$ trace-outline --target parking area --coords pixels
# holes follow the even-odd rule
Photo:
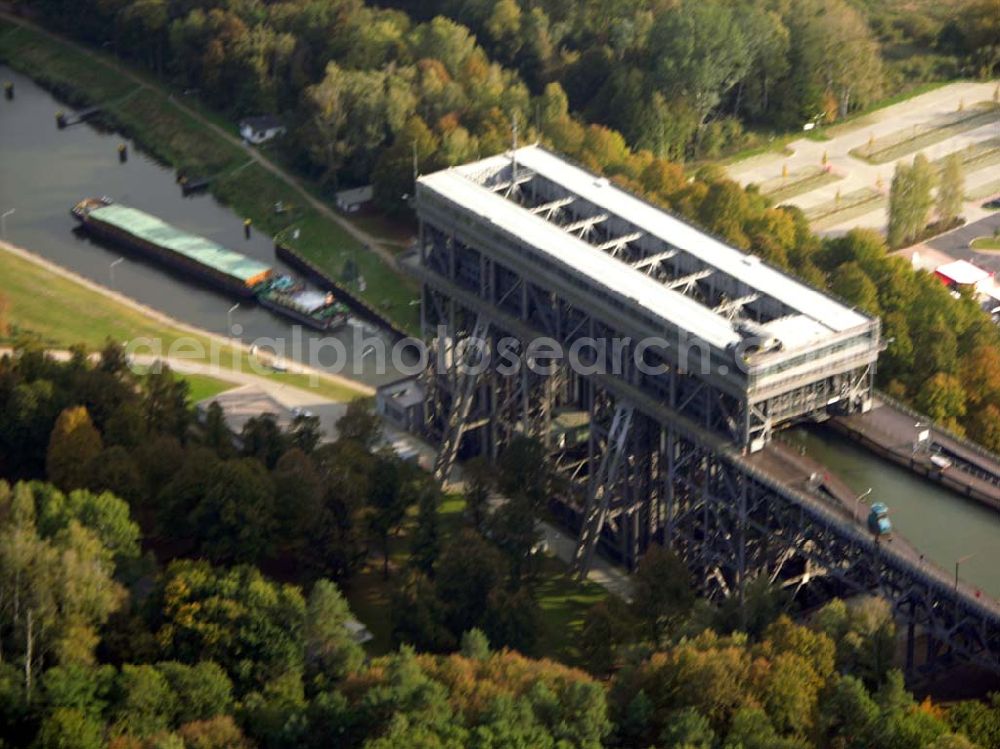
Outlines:
[[[996,211],[986,217],[929,240],[925,243],[930,247],[955,259],[965,260],[987,270],[1000,279],[1000,251],[977,250],[970,247],[970,243],[977,238],[991,236],[1000,229],[1000,211]]]
[[[885,230],[887,199],[896,163],[922,152],[932,163],[959,151],[965,163],[966,189],[965,218],[971,223],[990,215],[981,205],[1000,190],[1000,81],[953,83],[825,131],[827,141],[803,136],[789,144],[785,153],[774,152],[756,156],[732,164],[726,169],[731,177],[744,185],[755,183],[779,202],[798,206],[805,211],[816,231],[822,234],[839,234],[857,226]]]

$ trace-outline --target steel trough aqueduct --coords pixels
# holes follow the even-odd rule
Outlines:
[[[661,542],[673,547],[689,565],[704,595],[744,599],[748,583],[761,576],[791,587],[808,600],[865,592],[885,595],[908,634],[907,667],[927,669],[970,661],[1000,672],[1000,607],[927,561],[902,538],[878,541],[841,501],[792,487],[781,474],[786,456],[771,434],[789,422],[864,414],[875,404],[874,375],[881,344],[879,323],[538,146],[531,146],[419,178],[417,186],[424,334],[436,346],[420,385],[424,392],[423,430],[441,445],[436,473],[443,480],[459,452],[495,457],[514,436],[525,433],[543,441],[571,489],[552,506],[580,533],[574,567],[585,572],[598,545],[631,567],[650,543]]]

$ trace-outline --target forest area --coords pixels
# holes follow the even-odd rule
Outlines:
[[[996,0],[963,0],[938,4],[836,0],[753,0],[694,2],[515,0],[396,2],[384,8],[355,0],[213,1],[152,0],[38,0],[29,4],[55,27],[111,49],[198,93],[214,106],[235,116],[281,111],[296,122],[294,145],[303,166],[333,183],[352,184],[389,177],[395,158],[410,157],[411,142],[418,142],[421,171],[496,152],[509,144],[511,121],[516,117],[527,140],[539,138],[602,172],[633,174],[629,156],[682,162],[708,158],[761,142],[762,135],[800,129],[805,122],[834,122],[915,85],[963,76],[991,77],[999,62]],[[387,204],[400,197],[384,189]]]
[[[836,599],[798,625],[792,600],[762,577],[748,586],[746,611],[697,599],[685,566],[671,553],[654,547],[638,566],[631,603],[609,595],[590,608],[578,640],[583,662],[571,667],[540,649],[536,519],[554,482],[537,443],[521,439],[503,453],[499,472],[473,463],[460,525],[446,531],[437,512],[444,498],[426,475],[376,443],[380,422],[363,401],[354,401],[340,423],[337,441],[319,444],[314,419],[304,415],[284,432],[266,415],[248,422],[235,440],[216,406],[197,419],[185,385],[166,368],[138,378],[127,368],[120,347],[109,342],[95,360],[79,350],[68,362],[53,361],[27,335],[0,368],[0,746],[40,749],[229,749],[323,747],[460,749],[637,747],[755,749],[973,749],[1000,746],[1000,697],[944,704],[914,698],[892,665],[897,634],[887,605],[874,597],[849,606]],[[393,650],[373,658],[357,642],[346,597],[366,559],[379,560],[408,517],[407,556],[382,569],[392,589]],[[493,508],[485,500],[494,484],[511,500]]]

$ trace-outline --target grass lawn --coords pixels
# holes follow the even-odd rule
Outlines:
[[[376,209],[369,203],[358,211],[349,215],[349,219],[352,224],[377,238],[385,240],[387,249],[394,252],[401,252],[406,244],[417,234],[418,226],[416,219],[412,214],[396,217],[390,216]],[[258,148],[266,153],[270,160],[288,171],[297,172],[293,155],[288,150],[283,142],[279,140],[264,144]],[[313,197],[331,205],[335,203],[335,190],[325,187],[316,179],[303,177],[301,183]]]
[[[189,400],[193,404],[218,395],[234,388],[234,384],[230,382],[205,375],[195,374],[185,374],[180,376],[189,384]]]
[[[967,175],[1000,163],[1000,138],[993,138],[986,141],[970,145],[957,152],[961,159],[964,170]],[[932,161],[932,165],[939,174],[951,154]]]
[[[542,562],[536,592],[542,612],[542,629],[537,646],[537,656],[552,658],[571,665],[582,665],[578,644],[587,610],[608,595],[606,590],[589,581],[581,582],[570,576],[568,567],[556,558],[546,556]],[[383,654],[391,650],[391,629],[390,592],[407,561],[409,535],[417,510],[411,509],[409,521],[390,545],[390,575],[388,580],[383,580],[381,557],[373,558],[365,568],[352,579],[347,595],[352,611],[370,630],[374,639],[366,645],[368,652],[373,655]],[[445,541],[462,527],[465,502],[460,495],[448,495],[439,509],[441,537]]]
[[[53,348],[66,348],[75,344],[82,344],[93,351],[102,347],[107,339],[126,341],[142,337],[160,340],[164,351],[180,339],[195,341],[208,352],[211,346],[209,338],[192,334],[158,320],[89,288],[61,276],[11,253],[0,250],[0,292],[7,300],[6,322],[14,328],[38,334],[46,345]],[[311,391],[333,400],[351,400],[359,395],[358,391],[323,378],[314,386],[310,385],[308,374],[270,373],[267,378]],[[220,351],[219,364],[222,369],[239,368],[243,371],[253,372],[247,355],[225,345]],[[198,386],[209,388],[209,378]],[[208,361],[207,355],[200,361]]]
[[[419,307],[411,306],[409,302],[420,297],[419,284],[411,277],[403,277],[395,270],[385,264],[378,255],[362,250],[355,242],[349,245],[331,240],[327,221],[313,212],[307,212],[298,220],[293,222],[278,237],[282,243],[299,251],[333,276],[381,310],[384,314],[407,330],[414,331],[419,328]],[[362,294],[355,283],[345,281],[345,267],[351,262],[355,263],[366,284],[366,291]],[[299,239],[294,239],[294,229],[299,229]]]
[[[419,330],[419,311],[406,303],[419,295],[417,282],[367,250],[338,224],[310,206],[293,186],[256,163],[246,165],[250,156],[244,149],[230,142],[178,107],[175,101],[191,107],[230,133],[235,128],[231,122],[189,97],[164,90],[162,83],[141,71],[132,69],[146,84],[141,89],[135,81],[121,75],[107,56],[96,51],[92,57],[69,43],[54,40],[33,29],[0,20],[0,59],[75,104],[100,103],[106,105],[100,117],[110,126],[133,138],[157,159],[194,178],[214,178],[210,190],[240,216],[251,218],[256,229],[273,236],[286,229],[300,228],[300,238],[289,243],[336,279],[341,278],[345,259],[356,256],[367,284],[361,296],[401,327],[412,332]],[[276,215],[274,207],[280,201],[289,210]]]
[[[197,374],[182,375],[190,387],[189,398],[192,403],[197,403],[208,398],[218,395],[231,389],[235,386],[232,383],[209,376]]]
[[[987,237],[980,237],[973,240],[970,245],[972,249],[991,251],[1000,251],[1000,237],[994,236],[989,236]]]
[[[989,182],[967,191],[966,200],[979,200],[984,199],[1000,192],[1000,178]]]
[[[381,555],[373,556],[362,570],[352,578],[347,596],[352,611],[373,635],[373,639],[365,647],[371,655],[383,655],[392,650],[390,593],[398,575],[407,562],[408,554],[409,535],[416,517],[416,508],[411,508],[408,519],[399,535],[390,540],[390,575],[388,580],[383,578]],[[464,499],[456,495],[447,495],[439,508],[441,538],[447,538],[461,528]]]
[[[390,607],[389,597],[394,578],[390,575],[389,581],[383,579],[379,563],[373,561],[351,578],[347,592],[347,599],[352,613],[369,631],[374,638],[364,645],[366,650],[373,657],[384,655],[392,650]]]
[[[0,251],[0,275],[3,279],[0,290],[8,300],[7,320],[10,325],[39,334],[46,345],[55,348],[63,348],[81,343],[90,349],[100,348],[108,338],[123,341],[145,336],[160,336],[167,345],[186,334],[179,329],[166,326],[127,306],[8,252]]]
[[[418,227],[415,221],[395,220],[388,219],[382,214],[363,209],[350,217],[352,221],[366,231],[391,243],[389,247],[392,251],[402,252],[411,239],[417,235]]]
[[[590,581],[580,581],[570,576],[569,567],[554,557],[546,557],[543,563],[537,593],[543,616],[544,625],[538,646],[539,653],[577,667],[583,664],[578,645],[583,628],[585,616],[589,608],[610,595],[605,589]]]
[[[207,375],[197,374],[177,374],[178,378],[182,379],[189,384],[189,401],[193,404],[227,391],[236,387],[235,383]],[[133,372],[141,376],[145,376],[149,368],[134,364],[131,368]]]

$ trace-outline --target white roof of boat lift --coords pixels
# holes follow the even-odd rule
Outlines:
[[[675,324],[713,345],[722,348],[742,340],[729,321],[681,293],[669,289],[651,277],[635,270],[577,237],[567,233],[556,225],[530,213],[511,201],[463,177],[459,171],[452,169],[420,178],[421,185],[479,215],[486,221],[524,240],[562,265],[575,271],[593,285],[607,288],[647,309],[651,313]]]
[[[418,183],[514,235],[591,281],[639,304],[648,311],[721,349],[742,339],[731,320],[597,248],[481,184],[511,163],[511,152],[420,177]],[[794,326],[787,317],[781,325],[772,326],[780,341],[786,335],[785,348],[794,348],[806,339],[821,337],[824,330],[831,334],[866,324],[868,318],[829,297],[760,262],[758,258],[731,247],[643,201],[538,146],[528,146],[515,151],[518,168],[538,175],[606,212],[636,226],[640,230],[749,285],[763,295],[777,299],[799,313],[800,324]]]

